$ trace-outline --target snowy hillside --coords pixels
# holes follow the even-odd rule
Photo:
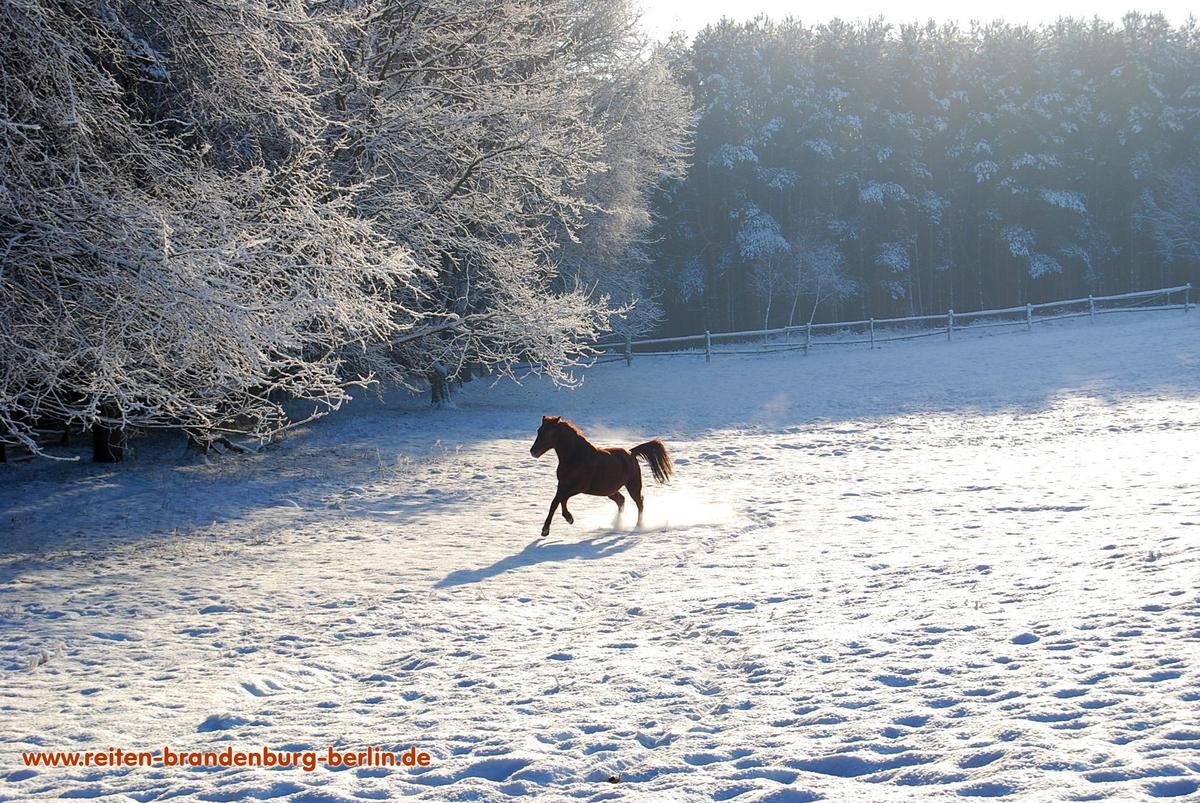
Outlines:
[[[1048,326],[1037,331],[854,351],[714,360],[663,357],[595,368],[575,393],[541,385],[466,388],[455,410],[429,411],[421,401],[365,402],[260,455],[197,462],[174,447],[144,452],[121,467],[40,462],[0,468],[0,799],[227,800],[357,801],[378,799],[483,800],[896,800],[996,796],[1027,800],[1185,798],[1200,794],[1200,314],[1163,313]],[[646,528],[613,522],[607,499],[574,499],[575,526],[556,518],[549,539],[536,538],[554,489],[554,454],[534,461],[528,449],[542,413],[570,417],[598,444],[628,446],[661,435],[678,463],[672,486],[648,486]],[[25,768],[21,751],[162,748],[425,749],[430,767],[331,769]]]

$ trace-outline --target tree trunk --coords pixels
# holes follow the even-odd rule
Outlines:
[[[787,324],[790,328],[794,323],[795,315],[801,294],[798,288],[793,298],[793,302],[790,309]],[[799,281],[797,281],[797,286],[799,287]]]
[[[768,289],[765,307],[763,329],[765,330],[770,328],[769,324],[773,298],[773,289]]]
[[[115,463],[124,461],[127,446],[125,430],[121,429],[111,429],[98,424],[92,427],[93,437],[93,461],[103,463]]]
[[[450,385],[446,378],[446,374],[441,368],[435,368],[430,372],[429,379],[431,386],[431,405],[434,407],[441,407],[448,403],[450,399]]]

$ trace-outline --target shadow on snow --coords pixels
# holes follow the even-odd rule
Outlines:
[[[480,582],[507,572],[541,563],[574,560],[598,560],[623,552],[636,544],[635,532],[607,531],[581,541],[559,542],[538,538],[526,545],[521,552],[505,557],[488,566],[477,569],[464,569],[453,571],[435,585],[436,588],[445,588]]]

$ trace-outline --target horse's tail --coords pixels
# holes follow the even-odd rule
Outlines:
[[[673,464],[664,444],[658,439],[654,439],[631,449],[631,454],[636,458],[640,458],[646,461],[657,483],[667,483],[673,472]]]

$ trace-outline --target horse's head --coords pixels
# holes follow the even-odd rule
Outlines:
[[[537,431],[535,440],[529,451],[534,458],[539,458],[556,445],[557,440],[556,436],[562,419],[557,416],[543,416],[541,425]]]

